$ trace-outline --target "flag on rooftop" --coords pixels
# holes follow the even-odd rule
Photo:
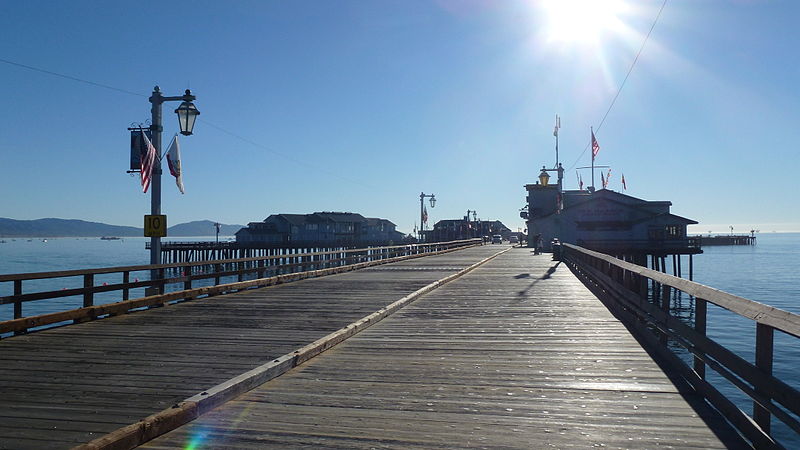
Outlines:
[[[156,154],[156,150],[149,139],[146,133],[142,132],[143,141],[145,146],[144,153],[140,158],[141,164],[140,176],[141,178],[141,183],[144,193],[147,193],[151,180],[153,167],[155,162]]]
[[[178,139],[178,135],[176,133],[166,155],[168,165],[170,172],[176,179],[176,183],[179,190],[182,194],[185,194],[184,184],[182,178],[182,171],[180,151]]]
[[[596,157],[599,152],[600,148],[599,143],[598,144],[592,129],[591,133],[591,137],[592,155],[592,160]]]
[[[624,173],[622,173],[621,180],[623,187],[624,190],[627,190],[626,182],[625,180]]]

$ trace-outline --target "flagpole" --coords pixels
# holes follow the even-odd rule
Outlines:
[[[555,144],[556,161],[554,167],[558,167],[559,159],[559,135],[560,123],[560,119],[558,115],[556,115],[555,122],[554,131],[555,139],[556,137]]]

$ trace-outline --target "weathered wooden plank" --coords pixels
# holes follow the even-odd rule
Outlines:
[[[499,250],[486,246],[440,255],[393,263],[400,270],[373,272],[369,269],[184,303],[0,340],[0,414],[14,410],[14,420],[69,420],[70,411],[118,411],[109,414],[108,421],[99,422],[84,430],[82,437],[60,437],[59,428],[28,430],[21,426],[19,435],[11,441],[0,439],[0,448],[42,448],[33,442],[70,442],[73,446],[132,423],[285,353],[290,352],[381,308],[433,281],[467,266]],[[48,404],[58,406],[51,415],[45,410]],[[118,410],[127,407],[133,412],[129,415],[120,414]]]
[[[720,448],[742,444],[721,419],[694,398],[683,384],[675,384],[610,313],[565,267],[519,249],[438,290],[328,352],[184,426],[143,446],[147,448],[169,448],[196,438],[213,448],[248,448],[275,442],[282,447],[309,446],[364,448],[378,447],[463,448],[471,446],[517,448],[657,447]]]

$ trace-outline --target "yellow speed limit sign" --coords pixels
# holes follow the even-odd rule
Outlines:
[[[144,215],[144,237],[166,237],[167,225],[167,220],[166,215]]]

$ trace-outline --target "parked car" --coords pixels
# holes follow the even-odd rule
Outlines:
[[[500,235],[493,235],[492,238],[492,244],[501,244],[502,242],[502,236]]]
[[[515,244],[519,243],[519,237],[515,235],[511,235],[513,236],[510,236],[509,241],[511,244]]]

